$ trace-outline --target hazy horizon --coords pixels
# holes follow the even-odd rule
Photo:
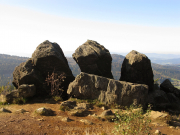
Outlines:
[[[175,54],[180,54],[179,48],[180,44],[180,16],[179,18],[180,10],[180,1],[174,0],[148,0],[144,1],[140,0],[111,0],[113,1],[105,0],[101,0],[97,1],[93,0],[89,1],[83,0],[69,0],[65,1],[61,0],[25,0],[27,1],[19,0],[0,0],[0,36],[1,36],[0,40],[1,44],[0,53],[15,55],[19,54],[23,56],[32,54],[38,45],[46,40],[58,43],[64,52],[72,51],[73,52],[81,45],[87,41],[87,39],[94,40],[101,44],[111,52],[124,53],[129,53],[132,49],[142,53]]]
[[[146,56],[153,59],[153,58],[160,59],[165,59],[163,60],[168,59],[173,59],[180,58],[180,54],[167,54],[153,53],[147,53],[139,52],[145,54]],[[12,54],[0,53],[1,54],[3,54],[13,56],[26,57],[31,58],[32,54],[15,54],[17,53]],[[116,54],[121,55],[125,57],[129,52],[110,52],[110,54]],[[65,57],[72,57],[72,54],[75,52],[71,51],[67,51],[69,52],[64,52]]]

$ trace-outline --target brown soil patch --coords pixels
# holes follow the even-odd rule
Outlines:
[[[113,135],[112,131],[114,130],[115,123],[101,120],[97,118],[91,116],[79,117],[73,116],[69,116],[67,112],[59,111],[60,103],[53,104],[45,103],[33,103],[35,104],[15,105],[9,105],[3,106],[7,109],[11,110],[13,112],[11,113],[0,113],[0,135],[74,135],[100,135],[103,133],[107,133],[107,135]],[[155,127],[152,123],[152,133],[154,133],[157,129],[161,131],[163,134],[172,135],[176,135],[180,134],[180,130],[179,129],[171,128],[167,125],[155,125]],[[49,108],[53,110],[55,114],[54,116],[40,116],[34,113],[35,110],[42,107]],[[89,111],[91,114],[95,114],[93,113],[100,115],[103,110],[97,107]],[[63,116],[68,117],[73,121],[67,122],[62,122],[58,116]],[[91,125],[87,125],[79,121],[82,119],[86,119],[92,122],[94,123]],[[14,113],[14,112],[19,109],[23,109],[27,111],[28,112],[18,114]],[[2,107],[1,105],[0,108]]]

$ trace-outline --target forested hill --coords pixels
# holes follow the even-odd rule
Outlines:
[[[21,63],[26,61],[29,58],[25,57],[11,56],[10,55],[0,54],[0,86],[2,85],[6,85],[8,81],[10,84],[13,78],[12,74],[16,66],[17,66]],[[173,83],[178,84],[180,79],[180,65],[161,65],[152,63],[152,66],[154,74],[154,80],[158,78],[161,83],[164,79],[169,78]],[[112,54],[112,71],[114,78],[114,79],[119,80],[120,76],[120,72],[122,63],[124,59],[124,56],[115,54]],[[74,75],[75,76],[79,74],[80,72],[79,66],[76,63],[73,59],[72,57],[67,57],[68,62],[71,69]]]
[[[4,54],[0,54],[0,87],[1,85],[5,85],[8,83],[6,82],[11,82],[12,80],[12,76],[13,78],[12,74],[16,66],[17,66],[21,63],[26,61],[29,58],[25,57],[12,56]]]

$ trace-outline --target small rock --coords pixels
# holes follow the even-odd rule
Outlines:
[[[89,109],[90,108],[90,104],[86,103],[80,103],[76,105],[78,106],[73,109]]]
[[[90,116],[97,117],[97,114],[94,113],[95,114],[90,115],[92,114],[87,115]]]
[[[61,107],[62,106],[66,106],[70,108],[71,109],[73,109],[76,105],[76,101],[65,101],[61,103],[60,106]]]
[[[66,122],[70,122],[72,120],[68,118],[70,117],[57,116],[62,120],[60,121]]]
[[[180,129],[179,125],[178,127],[177,125],[176,129]]]
[[[51,109],[47,109],[43,107],[38,109],[35,111],[35,112],[40,115],[49,116],[53,115],[53,111]]]
[[[155,111],[151,111],[150,116],[152,119],[162,118],[166,118],[168,115],[168,114],[161,112]]]
[[[27,112],[27,111],[23,109],[18,109],[20,110],[15,111],[15,113],[23,113]]]
[[[74,109],[70,111],[69,110],[69,115],[74,116],[87,116],[88,114],[87,115],[87,110],[85,109],[80,109],[76,110]]]
[[[36,119],[39,121],[44,121],[44,119],[42,118],[40,119]]]
[[[161,134],[161,133],[158,129],[157,131],[156,129],[155,134]]]
[[[60,128],[57,126],[55,126],[55,130],[59,130]]]
[[[70,122],[71,120],[70,121],[69,117],[65,117],[61,119],[61,121],[66,122]]]
[[[3,112],[11,113],[11,111],[7,109],[3,108],[1,108],[0,111],[0,113]]]
[[[85,124],[90,125],[94,124],[92,122],[85,119],[82,119],[79,121],[84,123]]]
[[[92,116],[96,116],[98,115],[94,113]]]
[[[105,112],[104,110],[100,116],[103,117],[109,115],[113,115],[113,112],[110,110],[105,110]]]
[[[172,126],[169,126],[169,128],[174,129],[176,127]]]
[[[106,107],[102,106],[104,107],[101,107],[102,110],[107,110]]]

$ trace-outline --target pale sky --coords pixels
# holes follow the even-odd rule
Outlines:
[[[161,53],[180,54],[180,0],[0,0],[0,54],[6,54],[31,57],[31,55],[39,44],[46,40],[58,43],[64,52],[73,52],[88,39],[97,41],[111,52],[129,52],[132,50],[136,50],[143,53]]]

